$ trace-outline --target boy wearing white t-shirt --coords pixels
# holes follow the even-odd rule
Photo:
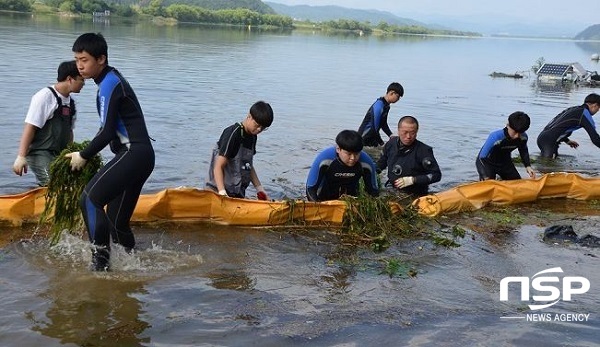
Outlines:
[[[73,130],[76,117],[75,104],[70,95],[72,93],[79,93],[83,87],[84,81],[80,74],[74,61],[61,62],[58,68],[57,83],[52,86],[41,89],[32,97],[28,112],[25,119],[25,125],[21,139],[17,157],[13,165],[13,171],[20,176],[28,171],[28,166],[34,172],[38,185],[43,186],[47,185],[49,177],[48,173],[50,164],[57,155],[73,141]]]

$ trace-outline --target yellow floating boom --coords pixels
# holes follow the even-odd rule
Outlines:
[[[281,225],[290,222],[303,222],[310,224],[338,225],[342,223],[347,204],[343,201],[311,202],[301,200],[279,201],[263,201],[223,197],[209,190],[186,187],[182,188],[169,188],[153,194],[142,194],[135,209],[132,220],[141,222],[164,221],[204,221],[218,224],[256,226]],[[583,177],[573,173],[550,173],[536,179],[525,179],[509,181],[497,181],[493,180],[463,184],[448,190],[416,199],[413,203],[421,215],[432,217],[439,215],[479,209],[489,204],[504,205],[535,201],[544,198],[569,198],[581,200],[600,199],[600,179]],[[45,188],[38,188],[21,194],[0,196],[0,221],[18,226],[25,222],[36,222],[45,207]],[[395,213],[402,209],[397,205],[393,205],[391,210]]]

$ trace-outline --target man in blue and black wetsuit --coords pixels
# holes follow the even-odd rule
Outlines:
[[[504,180],[512,180],[521,178],[511,158],[511,152],[518,148],[520,156],[528,174],[531,178],[535,178],[535,174],[530,164],[530,159],[527,144],[528,138],[526,131],[530,125],[530,119],[528,115],[523,112],[517,111],[508,116],[508,123],[506,127],[495,131],[490,134],[480,151],[476,160],[476,167],[479,174],[480,180],[495,179],[497,175]]]
[[[558,148],[561,142],[568,144],[571,148],[576,148],[580,145],[575,141],[569,139],[569,136],[576,130],[584,127],[594,145],[600,148],[600,136],[595,128],[595,123],[592,116],[600,110],[600,95],[593,93],[584,98],[584,105],[567,108],[550,121],[538,136],[537,143],[541,151],[541,157],[546,158],[555,158],[558,154]]]
[[[93,245],[92,271],[105,271],[109,269],[110,249],[110,240],[121,245],[127,250],[131,250],[135,244],[135,239],[129,224],[143,186],[153,170],[155,163],[155,155],[148,133],[141,107],[133,90],[125,78],[115,69],[108,65],[108,47],[103,35],[92,33],[86,33],[78,37],[72,47],[79,72],[85,78],[92,78],[98,86],[97,107],[100,119],[100,130],[84,150],[67,154],[71,159],[71,170],[80,170],[87,161],[109,145],[115,157],[102,167],[86,186],[81,196],[81,207],[89,238]]]
[[[417,119],[411,116],[405,116],[400,118],[398,125],[398,136],[392,136],[388,142],[384,146],[382,155],[377,162],[377,168],[382,170],[387,168],[387,172],[388,180],[385,185],[389,190],[397,190],[409,194],[419,196],[428,194],[428,186],[441,180],[441,171],[433,153],[433,149],[429,146],[417,140],[417,135],[419,127]]]
[[[389,136],[393,135],[387,122],[390,108],[390,104],[395,103],[404,95],[404,90],[401,84],[393,81],[388,87],[385,95],[377,99],[368,110],[358,130],[359,133],[362,137],[364,146],[373,147],[384,145],[384,141],[381,137],[379,132],[382,130]]]
[[[376,169],[374,162],[366,153],[362,152],[363,144],[359,133],[352,130],[343,130],[336,136],[336,146],[329,147],[318,154],[310,169],[306,185],[306,192],[308,201],[322,201],[339,199],[341,195],[359,196],[359,179],[363,179],[365,189],[371,196],[377,196],[379,192]]]

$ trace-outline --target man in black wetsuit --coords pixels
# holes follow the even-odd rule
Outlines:
[[[491,132],[478,154],[476,161],[476,168],[481,180],[496,179],[498,175],[502,180],[511,180],[520,179],[521,177],[514,164],[511,157],[512,150],[518,149],[523,164],[528,174],[531,178],[535,178],[535,173],[531,167],[529,152],[527,144],[528,136],[525,131],[529,129],[530,123],[530,119],[528,115],[520,111],[516,111],[509,115],[507,126],[501,129]]]
[[[377,99],[368,110],[358,130],[358,131],[362,138],[364,146],[371,147],[375,147],[383,145],[385,143],[381,137],[380,130],[382,130],[389,136],[393,135],[388,124],[388,115],[390,108],[390,104],[398,102],[404,95],[404,89],[401,84],[397,82],[393,82],[388,87],[385,95]]]
[[[418,196],[426,195],[428,192],[428,186],[441,180],[441,172],[438,164],[433,154],[432,148],[416,139],[419,126],[417,119],[411,116],[403,116],[398,123],[398,136],[392,136],[388,142],[384,146],[382,155],[377,162],[377,168],[380,170],[387,168],[387,172],[388,180],[385,185],[387,188],[394,189],[410,194]]]
[[[135,244],[135,239],[129,224],[143,186],[153,170],[155,163],[155,155],[148,133],[141,107],[133,90],[125,78],[115,69],[108,64],[108,46],[103,36],[95,33],[86,33],[78,37],[72,47],[79,72],[83,78],[92,78],[98,86],[97,100],[96,102],[101,124],[100,130],[82,152],[73,152],[65,155],[70,158],[72,170],[80,170],[87,161],[109,145],[115,157],[102,167],[84,188],[81,199],[81,207],[89,238],[93,245],[92,271],[108,271],[110,264],[110,240],[121,245],[127,250],[131,250]]]
[[[541,151],[541,157],[546,158],[555,158],[558,154],[558,148],[561,142],[568,144],[571,148],[576,148],[579,146],[578,142],[569,139],[569,136],[575,131],[581,128],[585,129],[594,145],[600,148],[600,136],[595,128],[595,123],[592,117],[600,110],[600,95],[592,93],[585,98],[583,105],[567,108],[550,121],[538,136],[537,143]]]

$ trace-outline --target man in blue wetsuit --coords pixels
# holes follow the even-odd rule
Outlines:
[[[336,136],[336,146],[329,147],[318,154],[310,169],[306,185],[306,193],[308,201],[322,201],[339,199],[341,195],[358,196],[360,178],[364,181],[365,190],[372,196],[377,196],[379,192],[376,169],[374,162],[366,153],[362,152],[363,144],[359,133],[352,130],[343,130]]]
[[[70,158],[72,170],[80,170],[88,160],[109,145],[115,157],[102,167],[86,186],[81,196],[81,207],[89,238],[93,245],[92,271],[105,271],[109,270],[110,248],[110,240],[121,245],[127,250],[131,250],[135,245],[135,239],[129,224],[143,186],[153,170],[155,163],[155,155],[148,133],[141,107],[133,90],[125,78],[115,69],[108,65],[108,47],[103,35],[94,33],[86,33],[78,37],[72,47],[79,72],[85,78],[92,78],[98,86],[98,90],[96,103],[100,119],[100,130],[85,149],[80,152],[73,152],[65,155]]]
[[[530,119],[528,115],[523,112],[517,111],[508,116],[508,123],[506,127],[495,131],[490,134],[479,153],[476,160],[476,167],[479,174],[480,180],[496,179],[497,176],[504,180],[512,180],[521,178],[511,158],[511,152],[516,149],[519,149],[520,156],[528,174],[531,178],[535,178],[535,174],[530,165],[530,159],[527,144],[528,138],[526,131],[530,125]]]
[[[426,195],[428,192],[428,186],[441,180],[441,171],[433,153],[433,149],[429,146],[416,139],[419,127],[419,124],[416,118],[411,116],[402,116],[398,123],[398,136],[392,136],[388,142],[384,146],[382,154],[377,163],[377,168],[382,170],[387,168],[387,174],[388,180],[385,185],[388,189],[418,196]]]
[[[571,148],[576,148],[579,146],[578,142],[568,139],[573,132],[581,128],[585,129],[594,145],[600,148],[600,136],[595,128],[595,123],[592,117],[600,110],[600,94],[592,93],[585,98],[583,105],[567,108],[550,121],[538,136],[537,143],[541,151],[541,157],[546,158],[556,158],[558,155],[558,148],[561,142],[568,144]]]
[[[358,130],[359,133],[362,137],[364,146],[371,147],[376,147],[385,144],[379,133],[381,129],[389,136],[393,135],[387,122],[390,108],[390,104],[395,103],[404,95],[404,90],[401,84],[397,82],[393,82],[388,87],[385,95],[377,99],[368,110]]]

